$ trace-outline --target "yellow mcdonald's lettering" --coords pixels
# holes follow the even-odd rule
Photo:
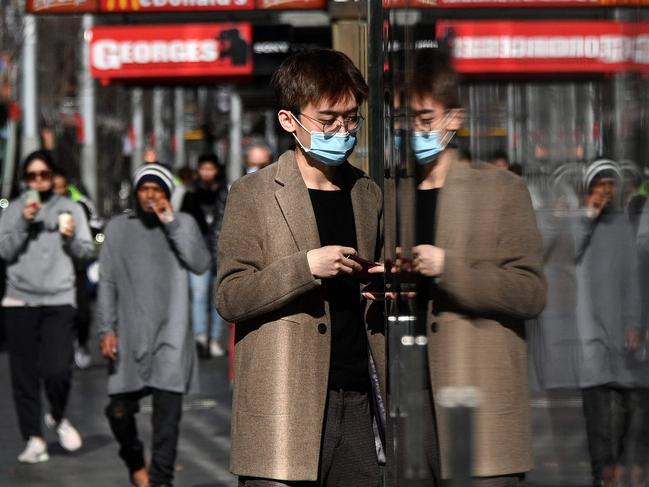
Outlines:
[[[117,10],[122,11],[136,11],[140,10],[140,4],[139,0],[106,0],[106,11],[115,11]]]

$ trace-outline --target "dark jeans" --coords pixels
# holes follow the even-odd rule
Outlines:
[[[144,447],[138,436],[135,414],[139,411],[139,400],[145,396],[151,394],[153,401],[152,427],[153,431],[151,463],[149,467],[150,480],[152,484],[172,484],[179,432],[179,425],[182,413],[182,394],[150,388],[139,391],[109,396],[110,400],[105,412],[112,431],[120,446],[119,454],[126,464],[131,473],[145,467]]]
[[[298,481],[298,482],[243,477],[239,477],[239,487],[377,487],[381,485],[381,474],[377,457],[368,396],[359,392],[329,391],[324,430],[321,448],[319,475],[319,480],[315,482]]]
[[[616,466],[620,466],[630,463],[634,465],[644,466],[649,455],[649,435],[647,431],[649,424],[649,389],[625,389],[608,386],[598,386],[582,389],[583,410],[586,421],[586,426],[593,477],[596,483],[611,475]]]
[[[41,422],[42,418],[40,384],[42,379],[50,406],[51,414],[57,422],[63,418],[70,390],[72,370],[73,348],[73,322],[75,310],[72,306],[45,306],[41,307],[4,307],[14,402],[22,437],[26,440],[31,436],[42,436]]]

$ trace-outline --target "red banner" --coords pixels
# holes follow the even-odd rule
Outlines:
[[[134,13],[166,12],[218,11],[247,10],[253,10],[255,6],[255,0],[100,0],[100,11],[106,13],[119,13],[123,12]]]
[[[210,78],[251,75],[253,68],[251,49],[252,37],[252,26],[247,23],[234,23],[230,24],[184,24],[137,26],[100,26],[90,30],[90,63],[92,76],[105,82],[114,79],[155,79]]]
[[[30,13],[85,13],[92,13],[97,11],[98,7],[98,0],[26,0],[26,11]]]
[[[291,10],[295,9],[299,10],[314,9],[327,9],[327,0],[256,0],[256,8],[262,10]]]
[[[610,7],[633,6],[649,6],[649,0],[384,0],[384,7],[389,8],[498,8],[502,7],[506,8],[535,7]]]
[[[588,72],[599,73],[649,69],[649,22],[581,21],[442,21],[437,23],[437,38],[450,35],[452,42],[452,50],[455,67],[462,73],[568,73]]]

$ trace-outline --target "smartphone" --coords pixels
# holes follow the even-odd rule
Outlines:
[[[348,258],[358,263],[362,266],[362,270],[353,274],[360,280],[364,282],[371,280],[377,275],[369,273],[369,269],[379,266],[379,264],[375,262],[364,259],[356,255],[350,255]]]

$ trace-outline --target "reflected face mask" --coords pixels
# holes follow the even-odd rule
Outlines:
[[[424,165],[435,161],[437,157],[446,147],[455,134],[455,131],[441,130],[426,132],[413,132],[411,136],[411,144],[414,155],[418,164]]]
[[[311,143],[311,147],[307,149],[300,141],[294,132],[293,134],[294,138],[306,154],[328,166],[338,166],[345,162],[345,161],[352,152],[356,143],[356,132],[351,132],[337,133],[330,135],[323,132],[310,131],[292,114],[291,114],[298,124],[306,131],[310,134]]]

